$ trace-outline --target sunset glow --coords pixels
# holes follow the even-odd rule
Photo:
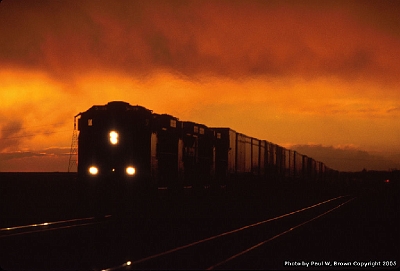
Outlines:
[[[93,105],[102,105],[114,100],[126,101],[133,105],[141,105],[158,113],[168,113],[182,120],[191,120],[212,127],[229,127],[239,132],[297,150],[340,170],[351,170],[400,168],[400,60],[400,4],[396,1],[162,1],[40,1],[4,1],[0,5],[0,101],[0,171],[67,171],[75,115],[88,109]]]

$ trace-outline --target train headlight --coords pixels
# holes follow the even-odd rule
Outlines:
[[[97,175],[98,173],[98,168],[94,166],[91,166],[89,169],[89,173],[92,175]]]
[[[112,145],[114,145],[118,144],[119,138],[119,134],[115,131],[111,131],[109,134],[109,140]]]
[[[126,174],[132,176],[136,173],[136,169],[134,167],[130,166],[129,165],[126,169]]]

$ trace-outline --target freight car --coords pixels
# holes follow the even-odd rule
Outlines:
[[[267,141],[247,136],[228,128],[211,128],[199,123],[187,121],[181,121],[176,117],[165,114],[157,114],[141,106],[133,106],[125,102],[114,101],[104,105],[93,106],[85,112],[78,114],[78,173],[79,177],[92,183],[103,184],[109,189],[119,185],[123,187],[129,186],[139,191],[152,191],[159,189],[178,191],[187,188],[196,189],[229,187],[239,183],[243,186],[250,182],[259,182],[270,183],[288,180],[305,182],[330,180],[336,175],[336,171],[311,158]]]

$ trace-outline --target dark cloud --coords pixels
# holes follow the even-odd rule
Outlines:
[[[59,129],[67,122],[60,123],[56,123],[47,125],[29,126],[25,126],[21,120],[9,120],[0,125],[0,152],[4,151],[5,153],[9,153],[14,150],[18,149],[20,145],[24,140],[33,138],[37,136],[52,137],[56,134],[71,132],[71,130],[65,130]],[[58,148],[54,148],[55,152],[52,152],[53,148],[51,148],[46,151],[41,153],[52,153],[57,155],[61,155]],[[33,155],[37,152],[29,153],[31,152],[14,152],[18,155]]]
[[[1,131],[1,139],[2,139],[14,136],[19,134],[19,133],[22,129],[22,121],[17,120],[15,121],[9,121],[2,126]]]
[[[66,156],[70,157],[70,149],[64,148],[45,148],[47,149],[32,151],[20,151],[8,152],[0,153],[0,161],[3,161],[17,159],[33,158],[40,157],[45,157]]]
[[[400,106],[398,107],[394,107],[387,110],[387,113],[393,113],[400,112]]]
[[[14,147],[19,145],[21,139],[20,137],[21,133],[23,130],[23,125],[22,121],[16,120],[12,121],[8,121],[3,124],[0,129],[0,151],[2,151],[7,148]]]
[[[391,0],[378,5],[370,2],[364,8],[364,2],[350,1],[341,2],[333,1],[127,1],[35,1],[29,2],[9,1],[0,10],[0,32],[3,38],[0,44],[0,58],[2,63],[42,69],[61,79],[88,71],[102,69],[142,75],[162,69],[174,73],[192,76],[207,74],[231,77],[260,75],[275,76],[288,76],[293,74],[304,77],[330,75],[351,78],[373,78],[388,81],[397,80],[399,68],[390,61],[391,57],[400,54],[400,37],[391,31],[381,33],[382,29],[397,29],[400,21],[388,7],[394,5]],[[373,13],[375,5],[381,13],[374,16],[373,23],[363,18]],[[388,59],[389,63],[382,63],[380,59]]]
[[[19,152],[14,152],[0,153],[0,160],[4,160],[2,161],[16,159],[29,158],[42,156],[46,156],[46,154],[42,153],[35,152],[29,151],[17,151]]]
[[[371,154],[366,151],[348,147],[349,148],[335,148],[331,146],[313,145],[295,145],[290,148],[302,154],[312,157],[319,161],[323,161],[328,167],[343,171],[360,171],[364,169],[371,170],[387,170],[395,168],[400,168],[400,164],[393,161],[399,161],[398,159],[394,160],[378,155]],[[396,158],[393,154],[391,158]]]

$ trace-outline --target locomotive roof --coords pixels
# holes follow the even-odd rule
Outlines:
[[[162,114],[153,113],[153,116],[154,118],[159,117],[165,118],[174,119],[178,121],[179,121],[179,118],[176,117],[169,114],[164,113]]]
[[[141,106],[137,105],[133,106],[126,102],[122,101],[112,101],[104,105],[95,105],[83,113],[87,113],[97,111],[143,111],[147,111],[151,113],[153,111]]]

